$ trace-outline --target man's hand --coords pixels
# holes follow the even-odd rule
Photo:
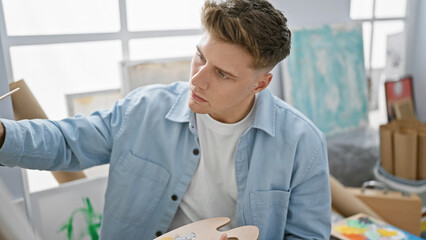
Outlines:
[[[0,121],[0,148],[1,148],[4,142],[5,138],[5,129],[2,123]]]
[[[219,240],[227,240],[228,238],[227,239],[227,234],[225,233],[223,234],[222,234]]]

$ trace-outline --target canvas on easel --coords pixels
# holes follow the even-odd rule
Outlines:
[[[293,29],[292,34],[292,53],[282,62],[284,83],[284,100],[296,108],[308,117],[327,136],[359,128],[368,125],[367,79],[365,75],[365,70],[363,50],[362,29],[361,25],[355,24],[334,24],[311,28]]]
[[[35,239],[33,230],[27,218],[23,209],[18,208],[18,205],[12,202],[12,198],[8,190],[3,184],[2,178],[0,181],[0,204],[1,208],[0,213],[0,240],[15,239],[26,239],[31,240]]]

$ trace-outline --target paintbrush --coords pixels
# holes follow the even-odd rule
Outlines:
[[[2,100],[12,94],[19,90],[21,88],[16,88],[11,91],[1,96],[0,95],[0,100]]]

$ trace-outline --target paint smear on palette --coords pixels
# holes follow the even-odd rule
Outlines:
[[[196,240],[196,234],[194,233],[189,233],[185,236],[181,237],[182,236],[177,236],[173,238],[174,237],[165,237],[159,240]]]
[[[333,231],[338,233],[350,240],[411,240],[422,239],[418,237],[402,230],[385,223],[375,220],[370,217],[363,215],[359,217],[346,219],[338,223],[333,225]]]

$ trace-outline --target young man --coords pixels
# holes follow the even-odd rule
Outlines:
[[[101,239],[152,239],[170,230],[194,221],[213,217],[226,216],[231,219],[230,226],[255,225],[260,229],[259,239],[328,239],[330,231],[330,210],[331,206],[326,149],[323,135],[308,119],[284,102],[273,96],[267,87],[272,79],[271,69],[289,54],[291,34],[286,25],[286,18],[266,0],[230,0],[219,3],[206,2],[202,12],[202,21],[205,33],[196,47],[196,53],[193,58],[189,83],[176,83],[169,86],[150,86],[137,89],[115,104],[111,111],[97,111],[89,117],[78,117],[56,121],[38,120],[17,122],[4,120],[0,133],[5,142],[0,150],[0,164],[50,170],[78,170],[101,164],[110,164],[110,168],[101,233]]]

